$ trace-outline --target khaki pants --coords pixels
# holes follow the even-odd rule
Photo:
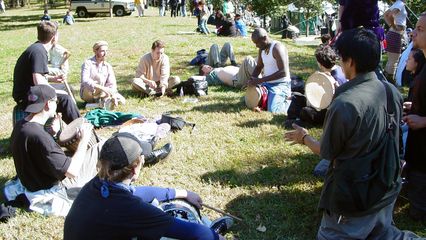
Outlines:
[[[224,66],[226,64],[227,58],[229,58],[231,62],[235,62],[235,56],[233,50],[233,48],[231,44],[227,42],[223,46],[221,50],[219,52],[219,48],[217,44],[213,44],[210,48],[206,64],[211,66],[214,67]]]
[[[99,154],[103,145],[105,141],[99,141],[101,142],[97,143],[86,151],[86,153],[84,161],[80,169],[78,176],[77,176],[73,178],[68,178],[68,177],[61,181],[62,185],[68,189],[79,188],[83,187],[86,183],[90,181],[97,173],[97,165],[99,157]]]
[[[247,56],[244,60],[240,67],[236,77],[236,79],[234,83],[234,86],[240,88],[245,88],[247,87],[247,83],[251,76],[254,70],[254,69],[257,65],[257,60],[250,56]]]
[[[152,96],[161,91],[161,87],[153,88],[144,83],[142,79],[138,78],[134,78],[132,81],[132,89],[136,92],[142,93],[147,95]],[[170,76],[168,80],[168,86],[166,90],[167,91],[171,91],[171,90],[173,87],[181,82],[179,77],[177,76]]]

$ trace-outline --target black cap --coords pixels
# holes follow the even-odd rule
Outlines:
[[[152,146],[146,142],[142,142],[135,136],[130,133],[125,132],[121,132],[113,136],[106,141],[103,146],[100,153],[100,159],[103,161],[110,161],[110,170],[118,170],[123,168],[129,165],[134,161],[140,156],[149,154],[152,150]]]
[[[56,96],[56,92],[54,88],[49,85],[46,85],[42,84],[40,85],[32,86],[30,89],[28,96],[28,101],[29,105],[26,107],[25,112],[33,113],[37,113],[41,112],[45,105],[48,101],[55,98]]]

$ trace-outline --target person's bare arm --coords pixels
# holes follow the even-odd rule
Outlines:
[[[268,76],[266,76],[257,79],[257,83],[255,84],[259,84],[261,83],[275,80],[280,79],[285,77],[285,62],[284,64],[285,59],[289,59],[286,56],[286,51],[282,44],[278,43],[276,43],[272,51],[273,56],[276,61],[278,69],[276,72]]]
[[[384,19],[387,24],[391,27],[394,28],[395,26],[395,17],[400,11],[399,9],[395,8],[393,9],[388,9],[384,14]]]
[[[301,127],[296,124],[291,125],[293,126],[294,130],[286,132],[283,137],[288,141],[290,141],[294,143],[305,145],[315,154],[319,155],[320,153],[320,146],[321,148],[320,142],[311,137],[308,132],[307,129]]]
[[[43,75],[39,73],[34,73],[32,74],[33,80],[34,85],[38,85],[43,84],[48,85],[49,83],[48,84],[48,79]]]
[[[247,84],[253,86],[257,85],[259,80],[259,76],[262,71],[264,67],[263,61],[261,55],[261,50],[259,50],[258,53],[257,65],[256,66],[254,69],[250,79],[247,82]]]
[[[89,123],[84,123],[81,128],[80,131],[81,134],[81,138],[76,151],[71,159],[71,162],[65,174],[66,177],[72,178],[77,177],[79,173],[82,165],[85,159],[86,152],[87,150],[87,146],[90,140],[91,136],[91,132],[93,128],[93,125]]]

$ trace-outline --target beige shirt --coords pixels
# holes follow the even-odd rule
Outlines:
[[[141,57],[139,64],[136,71],[135,77],[138,78],[144,77],[150,80],[154,80],[158,85],[168,87],[168,80],[170,76],[170,68],[169,57],[163,53],[159,60],[155,61],[153,59],[151,53],[147,53]]]

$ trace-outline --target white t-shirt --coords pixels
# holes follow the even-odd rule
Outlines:
[[[406,24],[407,12],[405,8],[405,4],[400,0],[397,0],[390,8],[390,10],[397,9],[399,10],[399,12],[395,17],[395,24],[397,25],[406,26]]]

